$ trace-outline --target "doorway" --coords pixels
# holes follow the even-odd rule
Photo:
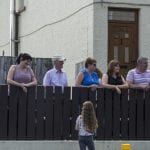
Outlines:
[[[128,71],[136,66],[136,62],[138,57],[138,12],[137,10],[119,9],[111,9],[113,8],[109,9],[108,22],[108,62],[113,59],[115,59],[119,60],[120,64],[120,71],[125,77]]]

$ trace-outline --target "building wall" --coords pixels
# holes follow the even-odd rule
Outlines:
[[[83,61],[89,56],[96,58],[98,63],[98,67],[101,68],[102,72],[106,72],[107,66],[108,37],[108,7],[139,8],[139,55],[146,56],[150,58],[149,48],[150,42],[149,38],[150,36],[150,14],[149,16],[150,8],[150,0],[144,0],[141,1],[137,0],[132,0],[132,2],[129,0],[123,1],[125,0],[74,0],[76,1],[68,0],[29,0],[24,0],[25,4],[26,10],[20,14],[19,21],[19,35],[20,37],[19,52],[26,52],[30,53],[34,57],[51,57],[54,55],[64,55],[67,59],[64,65],[64,69],[66,70],[68,77],[69,81],[69,85],[74,85],[75,75],[75,64]],[[10,56],[9,43],[9,0],[0,0],[0,36],[1,34],[0,43],[0,54],[1,56],[4,49],[6,55]]]
[[[131,1],[129,0],[123,1],[125,0],[94,0],[94,41],[93,39],[94,44],[93,46],[94,52],[94,56],[97,60],[98,61],[98,65],[104,73],[106,72],[107,68],[107,62],[108,42],[108,8],[111,7],[128,8],[139,9],[139,55],[148,57],[150,60],[150,49],[149,51],[150,41],[150,17],[149,12],[150,14],[150,2],[149,0],[145,0],[141,1],[135,0]]]
[[[150,12],[150,6],[143,9],[140,9],[139,18],[139,51],[140,49],[139,54],[139,55],[148,57],[150,60],[150,14],[149,16]]]
[[[9,8],[9,0],[0,0],[0,55],[3,55],[3,51],[4,51],[4,55],[10,55],[9,44],[9,11],[10,13]]]
[[[20,19],[20,35],[21,39],[20,46],[20,51],[25,51],[31,53],[35,57],[51,57],[54,55],[61,55],[65,56],[67,60],[64,65],[64,69],[66,70],[68,77],[70,85],[74,85],[75,75],[75,64],[84,60],[88,56],[93,56],[93,5],[89,5],[93,0],[74,0],[76,1],[68,0],[34,0],[30,1],[30,0],[25,1],[26,10],[21,14]],[[32,32],[37,30],[37,31],[32,34]],[[37,29],[44,27],[40,30]]]

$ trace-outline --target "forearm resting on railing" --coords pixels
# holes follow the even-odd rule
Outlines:
[[[35,78],[32,82],[24,84],[25,87],[29,87],[37,85],[37,80]]]
[[[142,85],[144,84],[134,84],[130,81],[127,81],[127,82],[129,86],[129,88],[134,88],[145,89],[149,89],[150,88],[150,84],[147,84],[149,83]]]
[[[7,79],[7,83],[10,84],[15,85],[19,87],[23,87],[23,83],[20,83],[10,79]]]

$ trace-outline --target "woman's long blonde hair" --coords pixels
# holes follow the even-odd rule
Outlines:
[[[86,131],[93,133],[98,127],[97,119],[96,118],[95,111],[93,105],[93,103],[89,101],[85,101],[83,104],[82,110],[81,113],[83,120],[83,125]]]

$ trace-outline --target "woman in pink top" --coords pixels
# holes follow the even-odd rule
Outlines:
[[[22,88],[24,92],[27,92],[27,87],[33,86],[37,84],[37,81],[34,75],[33,71],[30,66],[32,59],[32,58],[29,54],[25,53],[19,55],[16,61],[17,64],[16,65],[12,65],[9,70],[8,72],[7,79],[7,83],[10,84],[17,86]]]

